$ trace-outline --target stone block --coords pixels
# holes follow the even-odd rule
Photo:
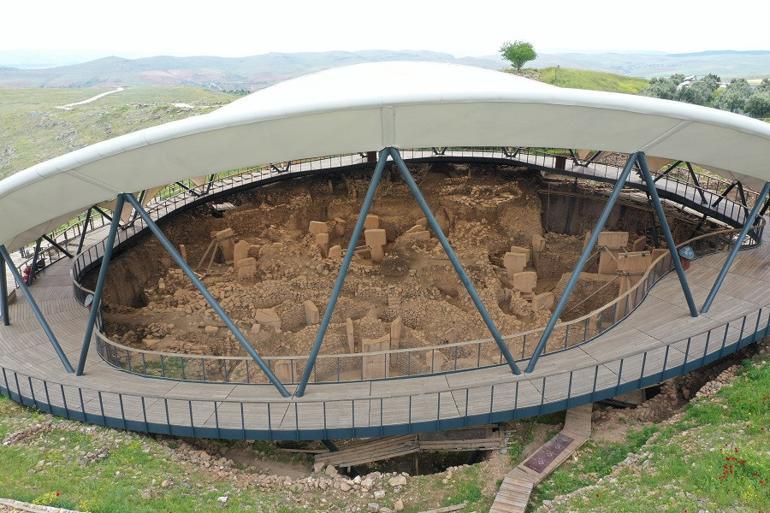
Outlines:
[[[204,332],[208,335],[215,335],[218,333],[219,329],[217,326],[213,326],[209,325],[204,328]]]
[[[400,239],[411,242],[422,241],[426,241],[430,240],[430,232],[426,230],[418,231],[404,233],[400,238]]]
[[[647,242],[646,236],[641,236],[633,241],[632,244],[632,251],[641,251],[645,249],[646,245],[646,240]]]
[[[257,309],[254,315],[254,321],[255,321],[264,326],[270,327],[279,332],[280,332],[281,328],[281,319],[273,307],[268,309]]]
[[[530,254],[531,252],[529,248],[527,248],[519,246],[511,246],[510,251],[510,253],[518,254],[522,254],[525,255],[526,259],[526,263],[528,264],[530,260]]]
[[[228,228],[223,230],[217,231],[212,233],[212,236],[215,240],[220,241],[230,238],[234,237],[235,233],[232,228]]]
[[[363,374],[365,380],[374,379],[381,379],[387,376],[385,367],[386,357],[385,353],[380,355],[371,355],[363,357]],[[389,349],[390,341],[390,334],[388,334],[376,339],[362,339],[362,353],[367,353],[385,351]]]
[[[532,304],[535,309],[546,309],[550,310],[553,306],[554,302],[554,296],[553,292],[543,292],[545,293],[538,294],[534,296]]]
[[[545,246],[546,242],[545,238],[540,235],[536,234],[532,236],[532,248],[533,252],[541,252],[545,250]]]
[[[315,239],[316,245],[320,248],[323,255],[327,255],[328,251],[329,237],[328,233],[323,232],[315,234]]]
[[[425,231],[425,226],[417,224],[405,231],[404,234],[407,234],[417,232]]]
[[[374,229],[378,229],[380,226],[379,215],[370,214],[365,217],[364,228],[365,230]]]
[[[249,248],[248,253],[248,257],[258,258],[260,251],[260,246],[256,245],[251,245]]]
[[[642,251],[640,252],[629,252],[617,254],[617,270],[632,275],[644,274],[652,263],[652,254],[649,252]]]
[[[598,268],[598,274],[616,274],[617,270],[617,260],[615,252],[607,249],[602,249],[600,252]]]
[[[391,322],[390,329],[390,349],[399,349],[403,331],[403,323],[401,317],[399,316]]]
[[[320,323],[320,316],[318,307],[310,300],[303,301],[303,303],[306,325],[312,325]]]
[[[385,229],[375,228],[377,229],[365,229],[364,234],[366,245],[372,248],[385,245],[387,242],[386,233]]]
[[[222,252],[223,258],[226,263],[232,263],[234,260],[234,248],[235,244],[232,238],[227,238],[219,241],[218,245]]]
[[[252,279],[256,276],[257,270],[257,260],[252,257],[247,257],[236,262],[236,266],[235,267],[238,280],[243,280]]]
[[[520,292],[525,293],[532,293],[537,284],[537,273],[532,271],[518,272],[512,276],[513,282],[513,287]]]
[[[342,250],[341,246],[337,245],[333,245],[335,246],[330,247],[328,253],[328,258],[335,259],[340,259],[342,256]]]
[[[322,233],[328,233],[329,229],[326,222],[316,221],[310,221],[308,231],[314,235]]]
[[[385,254],[384,251],[384,246],[375,246],[370,249],[370,255],[372,262],[377,263],[381,263],[384,259]]]
[[[354,353],[355,351],[354,324],[352,318],[346,318],[345,325],[346,335],[348,347],[350,353]]]
[[[233,260],[237,267],[241,261],[246,259],[250,256],[249,251],[252,245],[245,240],[241,240],[234,244],[234,249]]]
[[[273,371],[278,380],[285,384],[293,382],[292,361],[290,360],[275,360],[273,366]]]
[[[503,264],[508,273],[508,275],[512,277],[515,274],[521,272],[526,268],[527,260],[527,256],[522,253],[518,253],[506,252],[503,257]]]
[[[180,244],[179,247],[179,252],[183,260],[188,261],[186,247],[184,244]]]
[[[629,233],[624,231],[604,231],[600,233],[597,244],[600,247],[604,247],[617,250],[621,249],[625,249],[628,244],[629,238]]]

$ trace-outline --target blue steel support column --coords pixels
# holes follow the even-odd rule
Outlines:
[[[39,307],[35,301],[25,282],[19,274],[17,269],[12,263],[13,261],[4,245],[0,245],[0,257],[11,264],[8,267],[11,272],[27,302],[32,310],[34,315],[44,331],[67,372],[72,373],[74,370]]]
[[[698,317],[698,311],[693,299],[687,280],[686,275],[680,260],[676,245],[671,232],[653,179],[648,166],[645,154],[639,151],[636,155],[642,174],[642,177],[646,183],[649,195],[659,221],[677,274],[687,303],[692,317]]]
[[[3,321],[3,325],[8,326],[10,325],[8,301],[7,281],[6,274],[6,266],[4,257],[0,257],[0,316],[2,316]]]
[[[112,219],[99,272],[87,323],[76,373],[79,377],[83,374],[93,333],[94,325],[101,307],[101,301],[103,289],[113,251],[115,239],[119,225],[120,217],[116,215]],[[122,212],[125,201],[125,194],[119,194],[117,198],[115,212]]]
[[[445,252],[449,258],[458,276],[462,282],[509,366],[514,374],[521,374],[519,369],[503,338],[497,329],[473,285],[466,273],[449,242],[432,213],[427,203],[397,149],[391,148],[390,153],[399,169],[401,175],[424,214],[431,228],[438,238]]]
[[[340,294],[354,254],[356,245],[362,233],[366,216],[372,203],[386,163],[389,152],[387,148],[380,152],[378,161],[375,167],[373,175],[349,243],[321,323],[306,363],[301,380],[295,392],[296,397],[303,396],[312,372],[335,307]]]
[[[174,246],[166,237],[142,206],[132,194],[126,193],[125,198],[144,221],[148,227],[171,257],[192,282],[196,288],[225,324],[238,341],[243,349],[251,356],[269,380],[283,397],[289,397],[290,393],[273,373],[251,345],[240,330],[181,256]],[[119,215],[113,216],[119,219]]]
[[[637,154],[631,154],[617,180],[605,206],[579,259],[571,276],[546,326],[526,368],[527,374],[533,371],[541,354],[545,348],[552,332],[567,303],[572,292],[578,281],[584,267],[589,259],[603,229],[637,160]]]
[[[764,184],[764,186],[751,211],[748,217],[745,221],[744,225],[719,274],[703,305],[701,309],[701,313],[706,313],[710,308],[731,266],[735,259],[743,241],[754,223],[761,208],[763,202],[770,192],[770,182]]]

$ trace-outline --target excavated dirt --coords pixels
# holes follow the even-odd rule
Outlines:
[[[209,204],[179,215],[162,225],[173,243],[185,247],[188,262],[262,355],[300,355],[308,352],[319,325],[307,320],[304,302],[310,301],[322,316],[342,258],[319,247],[309,227],[311,221],[325,222],[329,235],[328,247],[346,247],[369,182],[370,170],[283,182],[227,197],[233,209],[215,210]],[[386,231],[383,261],[373,262],[362,237],[323,345],[323,353],[350,353],[346,326],[353,325],[355,352],[362,351],[362,340],[384,340],[385,349],[394,347],[393,322],[400,319],[404,326],[396,343],[401,349],[489,337],[488,331],[432,231],[426,241],[405,234],[426,221],[399,175],[386,171],[370,213],[379,216],[379,227]],[[414,176],[500,331],[506,335],[545,325],[551,309],[533,304],[530,294],[517,292],[502,260],[512,245],[531,248],[533,236],[545,236],[545,249],[529,262],[526,270],[538,272],[533,294],[563,289],[563,275],[572,270],[584,243],[582,235],[543,234],[538,174],[519,168],[428,164],[414,167]],[[243,355],[239,345],[199,294],[153,238],[148,237],[115,258],[109,273],[105,295],[107,333],[115,342],[148,349],[196,354]],[[237,240],[249,242],[248,255],[256,258],[254,277],[239,277],[232,262],[225,262],[221,251],[208,269],[208,258],[197,268],[215,232],[231,228]],[[618,293],[617,284],[582,282],[572,297],[564,319],[574,318],[613,299]]]

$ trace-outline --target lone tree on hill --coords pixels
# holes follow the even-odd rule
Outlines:
[[[513,42],[508,41],[503,44],[500,49],[501,56],[510,62],[512,67],[519,71],[526,62],[536,59],[537,55],[531,43],[517,40]]]

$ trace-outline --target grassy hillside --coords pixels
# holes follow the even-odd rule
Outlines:
[[[532,77],[544,82],[562,87],[637,94],[646,87],[648,83],[646,79],[619,75],[605,72],[581,69],[548,67],[536,70]]]
[[[696,399],[683,414],[663,424],[650,427],[642,433],[633,433],[621,454],[598,450],[590,443],[578,453],[577,459],[562,467],[536,489],[535,494],[538,502],[563,494],[559,499],[542,505],[536,513],[597,513],[698,512],[753,513],[770,511],[770,392],[770,356],[766,353],[743,362],[738,378],[720,390],[715,396]]]
[[[87,145],[139,129],[210,111],[233,100],[233,95],[192,87],[136,87],[106,96],[91,103],[64,110],[56,107],[84,100],[111,89],[107,88],[68,89],[0,89],[0,178],[4,177],[37,163]],[[192,107],[174,104],[188,104]]]

